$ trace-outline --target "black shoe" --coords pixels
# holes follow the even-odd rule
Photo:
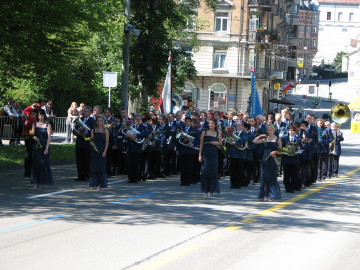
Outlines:
[[[180,186],[190,186],[190,184],[180,184]]]
[[[77,178],[75,178],[74,181],[87,181],[85,179]]]

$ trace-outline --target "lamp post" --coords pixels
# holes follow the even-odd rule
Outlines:
[[[124,26],[124,36],[123,51],[122,58],[123,56],[122,73],[121,95],[121,109],[128,109],[128,96],[129,74],[129,63],[130,41],[130,32],[128,28],[126,23]],[[125,0],[125,14],[127,21],[127,23],[130,19],[130,0]]]
[[[306,45],[303,49],[303,60],[304,58],[303,62],[304,60],[303,65],[303,72],[302,76],[303,78],[305,77],[306,65],[306,58],[307,60],[306,53],[307,49]]]

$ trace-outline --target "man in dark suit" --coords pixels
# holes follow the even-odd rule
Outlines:
[[[92,109],[90,106],[86,106],[83,112],[83,116],[80,118],[82,121],[90,130],[87,130],[82,127],[77,127],[77,132],[74,128],[73,133],[77,136],[76,143],[76,149],[75,147],[76,154],[76,162],[77,166],[78,178],[74,181],[88,181],[89,179],[90,168],[91,148],[89,141],[87,141],[84,139],[91,136],[91,131],[89,131],[94,128],[95,121],[94,118],[90,117]]]
[[[329,164],[328,175],[329,178],[338,176],[339,163],[339,159],[341,154],[341,142],[344,140],[343,133],[339,131],[339,129],[336,124],[337,123],[331,123],[331,131],[334,139],[330,146]]]
[[[172,135],[172,139],[170,145],[171,148],[172,146],[173,151],[169,152],[171,153],[170,159],[171,157],[172,163],[172,169],[173,169],[172,173],[176,175],[179,173],[180,169],[180,165],[179,161],[177,157],[176,142],[176,134],[178,129],[182,129],[185,127],[185,123],[182,121],[181,121],[183,114],[181,111],[177,111],[175,115],[175,119],[172,123],[172,131],[173,131]]]
[[[149,134],[146,126],[141,123],[141,115],[134,115],[134,123],[133,128],[139,132],[138,134],[130,134],[130,131],[125,135],[128,140],[127,145],[127,149],[126,153],[128,168],[128,183],[136,183],[141,180],[141,171],[142,149],[142,143],[138,143],[133,140],[138,139],[145,139]]]
[[[193,175],[195,157],[197,153],[197,151],[191,147],[199,143],[199,135],[195,128],[191,126],[192,121],[191,117],[185,117],[185,127],[182,128],[182,131],[191,136],[194,137],[194,141],[188,146],[181,144],[178,139],[176,143],[176,148],[179,153],[180,172],[180,176],[181,186],[189,186],[193,181],[192,177]]]
[[[208,115],[207,114],[205,111],[202,111],[200,114],[200,120],[201,130],[208,130],[209,128],[209,122],[207,120]]]

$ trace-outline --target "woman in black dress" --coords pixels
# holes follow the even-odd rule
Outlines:
[[[212,119],[209,122],[209,129],[202,131],[200,139],[199,158],[198,158],[201,163],[201,191],[205,193],[205,196],[213,196],[214,193],[220,193],[219,181],[218,174],[218,149],[221,149],[222,137],[220,133],[217,128],[217,122]]]
[[[50,167],[49,148],[50,143],[51,139],[51,126],[46,120],[46,112],[42,109],[37,112],[36,121],[32,127],[33,141],[34,139],[32,154],[31,182],[35,188],[40,188],[44,184],[52,184],[53,180],[52,171]]]
[[[104,127],[104,121],[102,116],[96,117],[95,127],[91,132],[91,136],[92,142],[90,143],[92,147],[91,152],[90,175],[89,183],[90,187],[94,190],[99,190],[103,187],[107,187],[106,157],[107,150],[109,143],[109,130]]]
[[[258,144],[265,143],[265,148],[263,157],[261,163],[261,181],[260,185],[258,198],[267,201],[277,200],[281,199],[281,195],[279,183],[277,182],[277,178],[278,166],[275,160],[276,156],[282,153],[277,150],[282,148],[282,144],[278,137],[274,135],[275,129],[274,124],[267,124],[267,132],[268,136],[265,134],[260,135],[253,140],[253,143]]]

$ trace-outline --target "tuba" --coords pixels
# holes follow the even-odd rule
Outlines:
[[[240,139],[240,137],[239,137],[233,133],[229,133],[225,127],[223,130],[222,139],[223,137],[223,141],[224,140],[232,146],[240,150],[246,150],[248,147],[248,142],[242,145],[233,145],[232,143]]]
[[[186,147],[193,148],[191,149],[199,150],[199,148],[194,146],[193,143],[193,142],[195,139],[194,137],[186,133],[180,129],[179,128],[176,134],[176,138],[179,142],[182,145]]]
[[[182,107],[182,98],[179,94],[175,93],[172,93],[172,97],[171,104],[172,102],[173,112],[174,112],[177,113],[175,112],[181,111]]]
[[[135,134],[136,135],[140,133],[140,132],[136,130],[136,129],[131,126],[127,127],[128,126],[125,126],[121,128],[120,131],[125,137],[127,134],[131,135]],[[136,138],[134,139],[130,139],[132,140],[136,143],[140,144],[144,142],[145,138],[140,139]]]
[[[72,129],[77,133],[79,128],[83,128],[88,131],[91,131],[91,129],[81,120],[79,116],[75,118],[74,118],[71,124],[72,125]]]
[[[340,128],[341,124],[345,123],[350,117],[351,116],[350,109],[348,106],[342,103],[337,103],[339,104],[335,104],[331,109],[330,114],[332,121],[336,123],[338,128]],[[337,132],[336,130],[334,138],[332,142],[332,148],[329,154],[335,154],[336,146],[337,134],[338,130]]]

